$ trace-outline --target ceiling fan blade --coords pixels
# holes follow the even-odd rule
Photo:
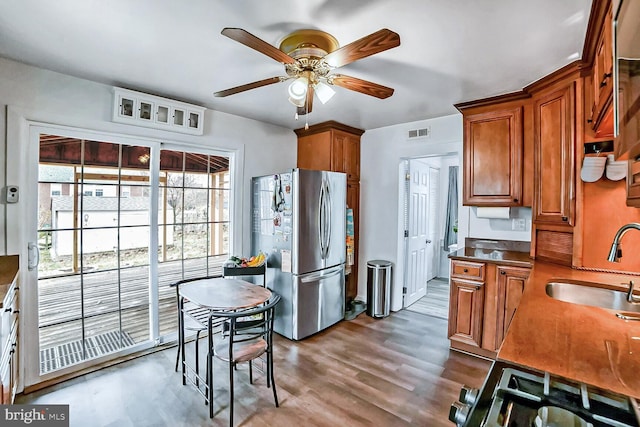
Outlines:
[[[388,98],[394,93],[394,89],[379,84],[353,77],[337,74],[328,77],[328,82],[338,86],[382,99]]]
[[[400,38],[398,34],[388,29],[382,29],[378,31],[342,47],[328,54],[324,57],[324,61],[330,66],[335,68],[340,67],[355,61],[386,50],[396,47],[400,45]]]
[[[221,33],[226,36],[259,52],[270,57],[283,64],[293,64],[297,62],[296,60],[277,48],[244,30],[239,28],[230,28],[228,27],[223,29]]]
[[[308,88],[306,96],[305,106],[301,107],[297,107],[297,114],[300,115],[304,115],[312,112],[313,103],[314,95],[314,90],[313,86],[309,85]]]
[[[286,78],[276,77],[266,79],[246,84],[213,93],[215,97],[224,97],[238,93],[253,89],[272,84],[280,82],[286,80]]]

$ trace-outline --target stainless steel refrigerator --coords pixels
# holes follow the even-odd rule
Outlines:
[[[276,332],[290,339],[299,340],[333,325],[344,317],[345,303],[346,211],[346,173],[294,169],[286,172],[252,179],[252,253],[263,252],[267,255],[267,286],[282,296],[282,301],[276,308],[274,327]]]

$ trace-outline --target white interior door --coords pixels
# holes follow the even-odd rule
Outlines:
[[[440,169],[429,167],[429,183],[428,214],[427,262],[428,264],[427,271],[427,276],[426,280],[428,281],[434,278],[438,275],[439,257],[440,251],[438,250],[439,246],[438,234],[439,224],[440,200],[439,195]]]
[[[406,291],[404,298],[404,307],[409,306],[422,297],[426,295],[426,286],[428,274],[428,242],[429,238],[428,227],[429,199],[429,175],[430,169],[429,165],[418,160],[411,160],[409,164],[408,209],[407,252]]]

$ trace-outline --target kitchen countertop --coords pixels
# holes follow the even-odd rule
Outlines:
[[[522,298],[498,355],[498,359],[543,371],[555,375],[640,399],[640,322],[621,320],[614,315],[620,310],[610,310],[559,301],[546,295],[545,284],[553,279],[565,279],[601,283],[626,291],[626,287],[620,284],[632,280],[640,282],[638,276],[577,270],[537,261],[533,267]]]
[[[486,248],[469,247],[465,247],[451,253],[447,256],[451,259],[485,262],[498,262],[501,264],[525,267],[532,267],[532,261],[529,252],[525,252],[510,250]]]
[[[0,308],[2,308],[4,299],[9,288],[18,274],[19,266],[19,259],[18,255],[14,255],[10,256],[0,256]]]

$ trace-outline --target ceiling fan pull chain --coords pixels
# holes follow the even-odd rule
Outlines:
[[[310,112],[309,114],[308,105],[308,98],[305,98],[305,107],[306,111],[305,118],[305,130],[308,130],[309,128],[308,119]]]

